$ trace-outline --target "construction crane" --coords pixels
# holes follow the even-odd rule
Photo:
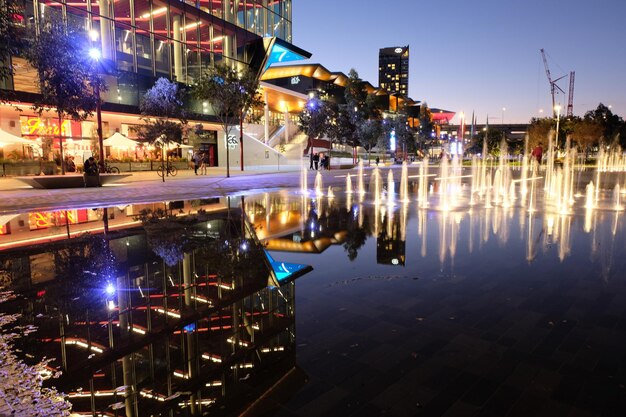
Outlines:
[[[552,79],[544,49],[540,49],[546,73],[550,86],[551,91],[552,105],[553,117],[555,117],[557,112],[556,107],[555,95],[557,91],[556,90],[560,91],[561,93],[565,94],[564,90],[560,88],[556,83],[566,76],[562,76],[555,80]],[[573,95],[573,88],[571,91]]]
[[[569,117],[573,116],[573,104],[574,90],[574,86],[575,72],[571,71],[569,75],[569,92],[568,97],[567,112],[567,116]]]

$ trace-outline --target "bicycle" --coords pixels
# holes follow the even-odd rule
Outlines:
[[[105,161],[104,169],[104,173],[106,173],[119,174],[120,172],[119,168],[108,164]]]
[[[165,169],[161,169],[163,168],[161,166],[157,171],[157,173],[159,177],[163,177],[164,171],[165,171],[166,176],[176,176],[177,172],[177,168],[170,163],[169,162],[165,165]]]

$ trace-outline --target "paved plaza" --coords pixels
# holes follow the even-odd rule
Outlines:
[[[191,170],[179,171],[176,177],[167,177],[165,182],[154,172],[137,172],[113,185],[96,188],[53,189],[49,190],[32,188],[11,177],[0,178],[0,213],[7,213],[23,210],[61,208],[68,207],[85,207],[108,206],[124,203],[154,202],[161,199],[176,200],[225,196],[258,190],[298,187],[300,183],[300,171],[294,171],[243,171],[232,169],[230,178],[226,178],[225,168],[214,168],[205,176],[197,175]],[[344,183],[346,174],[350,172],[356,173],[356,169],[351,170],[332,170],[321,172],[326,185]],[[310,187],[312,187],[316,172],[309,170],[308,175]]]

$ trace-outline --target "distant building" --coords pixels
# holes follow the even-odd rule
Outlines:
[[[390,47],[379,49],[379,87],[391,93],[399,93],[405,96],[409,96],[409,45],[402,47]]]

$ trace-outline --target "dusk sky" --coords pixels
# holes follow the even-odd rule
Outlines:
[[[378,49],[384,47],[410,45],[409,96],[415,100],[425,101],[431,107],[465,113],[468,121],[474,111],[479,123],[484,123],[488,115],[490,124],[519,122],[526,123],[531,117],[549,115],[551,106],[550,90],[540,53],[541,48],[545,49],[553,80],[575,70],[574,115],[582,115],[602,102],[619,115],[626,118],[626,0],[452,0],[444,1],[390,0],[374,2],[353,0],[294,0],[293,5],[293,43],[313,54],[308,63],[320,63],[330,70],[347,73],[353,67],[363,79],[378,87]],[[558,85],[567,93],[556,96],[565,113],[569,79],[565,77]]]

